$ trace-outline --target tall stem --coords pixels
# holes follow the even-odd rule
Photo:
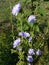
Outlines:
[[[14,27],[12,19],[12,14],[10,13],[10,17],[11,25],[12,31],[11,29],[12,35],[13,41],[14,39]],[[10,10],[11,12],[12,6],[11,8],[12,4],[13,3],[9,2],[10,4]]]
[[[23,32],[22,25],[22,19],[21,21],[22,17],[21,17],[20,21],[21,23],[21,32]],[[23,41],[23,36],[22,38],[22,43]]]

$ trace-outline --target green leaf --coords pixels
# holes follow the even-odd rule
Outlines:
[[[24,60],[24,53],[26,52],[22,51],[24,52],[20,51],[22,52],[19,51],[19,58],[20,60]]]
[[[25,24],[23,27],[23,30],[26,30],[24,31],[28,30],[29,27]]]
[[[35,26],[35,31],[38,32],[40,31],[38,26]]]
[[[11,54],[18,52],[16,51],[18,50],[11,49]]]
[[[15,64],[18,65],[25,65],[27,64],[23,61],[19,61]]]
[[[44,16],[46,16],[46,12],[44,8],[39,8],[39,13],[43,15]]]

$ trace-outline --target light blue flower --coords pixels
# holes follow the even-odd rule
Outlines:
[[[17,48],[18,51],[21,51],[23,49],[21,48]]]
[[[20,36],[24,36],[24,32],[19,32],[18,36],[19,35]]]
[[[42,52],[39,48],[36,52],[37,55],[41,55],[42,53]]]
[[[21,4],[19,3],[15,5],[12,10],[12,14],[16,16],[17,16],[21,8]]]
[[[30,43],[32,41],[32,37],[30,37],[28,42]]]
[[[19,34],[17,35],[24,37],[30,37],[30,34],[27,32],[19,32]]]
[[[28,62],[33,62],[33,60],[32,56],[28,56],[27,59]]]
[[[13,48],[14,48],[19,45],[20,45],[20,38],[19,38],[15,40],[13,44]]]
[[[30,15],[28,19],[28,22],[32,23],[30,22],[35,22],[36,21],[36,17],[34,15]]]
[[[28,32],[24,32],[24,36],[26,37],[30,37],[30,34]]]
[[[35,55],[34,49],[31,49],[31,47],[28,51],[29,54],[31,55]]]

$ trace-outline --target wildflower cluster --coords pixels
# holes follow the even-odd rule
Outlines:
[[[20,38],[18,38],[14,41],[13,46],[13,48],[17,48],[17,50],[20,50],[18,51],[22,50],[22,48],[18,48],[17,47],[21,45],[21,41],[21,37],[26,38],[27,38],[29,44],[30,43],[32,42],[32,36],[30,35],[31,34],[25,31],[22,31],[18,33],[18,35]],[[33,56],[36,55],[40,56],[42,53],[42,52],[39,48],[35,53],[35,50],[31,48],[29,48],[28,51],[27,60],[29,63],[29,65],[30,65],[30,62],[31,64],[34,60]],[[12,12],[13,15],[17,16],[21,8],[21,4],[19,3],[17,4],[13,7]],[[32,23],[36,21],[36,16],[34,15],[30,15],[28,18],[28,23]],[[29,38],[29,39],[28,40],[28,38]]]
[[[34,60],[32,56],[36,54],[37,55],[39,56],[43,53],[42,52],[39,48],[36,52],[35,54],[35,50],[33,49],[29,49],[28,52],[29,56],[27,58],[28,63],[29,62],[33,62]]]

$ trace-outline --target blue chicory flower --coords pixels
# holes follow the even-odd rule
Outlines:
[[[17,48],[18,51],[21,51],[23,49],[21,48]]]
[[[20,45],[20,38],[19,38],[15,40],[13,44],[13,48],[14,48],[19,45]]]
[[[32,56],[28,56],[27,59],[28,62],[33,62],[33,60]]]
[[[30,55],[35,55],[34,49],[29,49],[28,52]]]
[[[28,42],[30,43],[32,41],[32,37],[30,37]]]
[[[12,10],[12,14],[16,16],[17,16],[21,8],[21,4],[19,3],[15,5]]]
[[[37,55],[41,55],[42,53],[42,52],[39,48],[36,53]]]
[[[30,22],[35,22],[36,21],[36,17],[34,15],[30,15],[28,19],[28,22],[32,23]]]
[[[27,32],[19,32],[19,36],[26,37],[30,37],[30,34]]]

